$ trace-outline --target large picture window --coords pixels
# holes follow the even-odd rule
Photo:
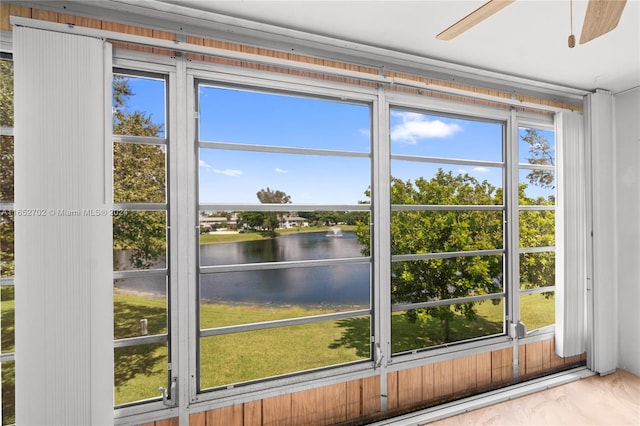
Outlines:
[[[460,341],[505,333],[505,269],[504,252],[505,242],[504,219],[504,123],[474,120],[392,108],[390,114],[391,189],[391,289],[392,315],[391,329],[392,353],[397,354]]]
[[[370,206],[365,195],[371,187],[371,111],[366,104],[226,87],[200,82],[198,86],[199,204],[200,243],[199,248],[199,389],[203,390],[240,384],[277,376],[371,359],[371,258],[360,235],[370,222]]]
[[[520,314],[521,320],[529,330],[537,329],[555,324],[555,302],[554,298],[555,282],[555,208],[556,204],[555,153],[555,132],[548,129],[521,126],[518,130],[518,150],[519,156],[518,169],[519,181],[518,185],[519,225]]]
[[[114,203],[117,210],[113,217],[114,293],[114,335],[115,405],[124,405],[159,397],[158,387],[167,387],[169,358],[168,311],[169,307],[168,274],[167,158],[166,81],[161,75],[146,75],[117,69],[113,77],[113,123]]]

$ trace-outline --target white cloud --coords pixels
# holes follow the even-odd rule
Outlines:
[[[244,173],[240,170],[234,169],[227,169],[223,170],[217,169],[213,169],[214,173],[222,174],[233,177],[238,176],[243,174]]]
[[[391,129],[391,141],[405,142],[412,145],[417,143],[419,139],[434,138],[443,138],[448,137],[463,129],[455,123],[446,123],[440,120],[428,120],[424,115],[410,112],[393,112],[393,115],[401,118],[402,122]]]
[[[208,171],[211,171],[212,167],[207,163],[203,160],[199,160],[199,164],[200,168],[202,168]]]
[[[277,173],[288,173],[288,170],[285,170],[277,167],[275,170]]]
[[[473,172],[484,173],[488,173],[490,170],[486,167],[479,166],[472,169]]]

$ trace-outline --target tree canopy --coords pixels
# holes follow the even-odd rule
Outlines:
[[[503,212],[471,209],[417,210],[399,208],[391,213],[391,255],[464,252],[504,248]],[[391,297],[393,303],[416,303],[498,293],[504,291],[503,255],[462,255],[421,260],[395,261],[391,263]],[[391,203],[397,205],[503,205],[503,191],[486,181],[480,181],[466,174],[455,174],[440,169],[431,179],[419,178],[414,181],[391,178]],[[476,319],[476,301],[408,310],[405,314],[410,321],[425,321],[429,318],[439,319],[441,326],[440,341],[444,343],[455,340],[451,333],[450,323],[456,315],[463,315],[469,322]],[[525,211],[520,219],[520,240],[523,247],[553,246],[554,242],[554,211]],[[521,287],[526,288],[553,285],[555,263],[552,251],[521,256]],[[357,238],[363,245],[364,254],[370,254],[371,243],[368,223],[360,222],[356,229]],[[525,191],[527,184],[520,184],[520,204],[550,204],[553,200],[527,198]]]
[[[276,235],[275,231],[278,227],[280,223],[279,215],[275,212],[256,212],[246,211],[241,213],[240,218],[242,224],[247,226],[252,229],[259,229],[271,236],[275,236]],[[266,189],[262,189],[257,192],[256,195],[259,201],[264,204],[287,204],[291,203],[291,197],[284,192],[279,190],[271,190],[268,186]]]
[[[165,155],[163,146],[129,143],[114,143],[114,202],[119,203],[139,202],[144,203],[166,203],[166,180]],[[130,262],[135,268],[148,268],[166,253],[166,213],[157,211],[129,211],[126,215],[114,216],[113,221],[114,247],[131,251]],[[113,93],[113,133],[120,135],[149,136],[158,136],[162,130],[162,126],[154,123],[147,113],[140,111],[128,112],[127,103],[128,98],[134,95],[127,78],[114,76]]]

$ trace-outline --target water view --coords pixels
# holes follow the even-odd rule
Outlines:
[[[284,305],[305,305],[309,306],[338,305],[369,306],[370,296],[370,265],[366,264],[342,264],[301,268],[293,267],[283,269],[224,272],[200,275],[200,294],[202,302],[217,303],[246,303]],[[271,239],[251,241],[208,244],[200,245],[200,266],[251,264],[269,262],[362,257],[361,247],[354,232],[330,231],[290,234]],[[149,277],[119,279],[115,286],[124,290],[161,295],[166,295],[165,277]],[[120,253],[118,258],[122,265],[124,255]]]

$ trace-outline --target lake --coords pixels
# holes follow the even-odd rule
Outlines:
[[[312,306],[337,305],[369,306],[370,294],[370,265],[365,263],[266,270],[250,270],[204,274],[200,274],[200,290],[201,300],[206,303],[239,303]],[[333,236],[324,232],[290,234],[266,240],[200,245],[201,266],[247,264],[268,262],[361,257],[361,246],[353,232],[345,232],[340,236]],[[166,289],[164,277],[143,277],[120,280],[115,286],[128,290],[165,295]]]

